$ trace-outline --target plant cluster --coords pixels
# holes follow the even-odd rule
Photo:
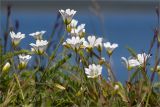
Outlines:
[[[28,34],[36,40],[36,43],[30,43],[31,50],[19,49],[19,44],[21,40],[25,38],[25,35],[20,32],[16,33],[14,31],[10,31],[10,35],[12,44],[12,51],[4,54],[3,51],[3,47],[1,44],[1,52],[0,50],[1,57],[0,66],[1,70],[0,75],[0,100],[1,106],[23,106],[30,107],[34,106],[38,107],[41,106],[68,107],[160,107],[160,82],[155,80],[155,75],[160,76],[160,64],[159,66],[160,59],[159,55],[160,51],[160,42],[158,34],[158,30],[156,30],[154,37],[148,52],[143,52],[138,54],[132,49],[128,47],[128,51],[132,54],[129,58],[121,57],[122,61],[128,72],[132,72],[125,84],[118,81],[112,67],[111,58],[115,51],[115,50],[119,45],[116,43],[105,42],[103,38],[92,35],[87,36],[85,29],[85,24],[78,25],[78,21],[73,18],[77,11],[69,9],[65,10],[59,10],[60,13],[63,19],[65,29],[65,33],[54,50],[51,55],[47,53],[47,49],[49,44],[50,44],[50,40],[44,40],[43,37],[46,31],[38,31],[34,33]],[[155,54],[155,64],[151,66],[150,63],[150,59],[154,57],[151,53],[152,49],[155,44],[157,44],[157,46]],[[107,79],[102,75],[102,71],[107,73]],[[62,46],[61,53],[56,51]],[[102,55],[103,52],[106,55]]]

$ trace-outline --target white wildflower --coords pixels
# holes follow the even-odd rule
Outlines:
[[[79,36],[82,37],[85,35],[85,24],[82,24],[77,27],[78,33]]]
[[[78,37],[72,37],[71,39],[69,38],[66,40],[67,41],[62,44],[65,45],[70,45],[68,46],[72,47],[72,49],[79,49],[80,48],[82,44],[85,39],[83,38],[81,38],[77,36]]]
[[[63,10],[62,9],[58,11],[61,13],[61,14],[66,25],[70,24],[74,15],[75,15],[76,11],[74,10],[69,9]]]
[[[25,39],[25,34],[23,34],[20,32],[19,31],[16,35],[15,32],[11,31],[10,34],[12,41],[13,45],[17,46],[24,37]]]
[[[85,28],[84,30],[85,24],[82,24],[80,25],[76,28],[71,29],[71,33],[70,31],[71,36],[76,36],[83,37],[85,33]]]
[[[43,54],[46,48],[47,48],[48,42],[47,40],[36,40],[36,44],[32,43],[29,45],[33,47],[30,49],[38,54]]]
[[[76,36],[74,37],[79,36],[79,32],[77,28],[73,29],[71,29],[70,35],[72,36]]]
[[[20,63],[19,66],[20,69],[22,69],[26,67],[28,63],[31,58],[31,57],[32,56],[28,55],[20,54],[22,55],[18,55]]]
[[[85,68],[85,72],[88,78],[94,78],[99,76],[100,74],[101,76],[102,71],[102,67],[103,66],[99,65],[91,64],[93,65],[89,65],[89,68]]]
[[[135,67],[139,66],[141,64],[136,60],[138,59],[131,59],[133,58],[127,59],[125,57],[121,57],[121,58],[123,61],[127,69],[130,70]]]
[[[110,55],[108,56],[112,55],[112,54],[116,47],[117,49],[118,45],[119,44],[114,43],[112,44],[109,42],[107,42],[103,44],[106,49],[108,54]]]
[[[137,59],[141,65],[145,63],[147,63],[145,62],[149,59],[148,58],[152,57],[148,54],[144,53],[140,54],[137,54]]]
[[[87,48],[91,49],[95,47],[99,47],[100,46],[101,48],[102,44],[102,38],[97,38],[97,40],[95,36],[88,36],[87,40],[88,38],[88,42],[86,41],[85,40],[83,44],[85,48]]]
[[[42,38],[42,37],[46,31],[37,31],[37,32],[29,34],[29,35],[33,37],[37,40],[41,40]]]
[[[78,21],[74,19],[72,19],[71,23],[67,26],[70,26],[72,28],[76,28],[78,23]]]

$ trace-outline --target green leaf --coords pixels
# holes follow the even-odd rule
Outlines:
[[[137,75],[139,71],[138,68],[130,77],[129,81],[132,82],[133,80]]]
[[[54,51],[52,53],[50,57],[50,60],[53,60],[55,57],[58,50],[60,46],[64,40],[64,37],[62,37],[59,43],[56,47]]]
[[[53,67],[49,70],[52,71],[54,71],[64,64],[64,62],[65,64],[67,60],[71,58],[71,56],[73,55],[69,54],[66,56],[61,60]]]
[[[127,49],[133,57],[137,57],[137,53],[131,48],[130,47],[126,47]]]

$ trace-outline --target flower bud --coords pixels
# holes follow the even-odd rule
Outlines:
[[[55,86],[60,89],[63,90],[67,89],[65,87],[61,85],[56,83]]]
[[[158,41],[160,44],[160,35],[158,35]]]
[[[103,56],[99,61],[100,66],[101,65],[105,63],[105,58]]]
[[[159,76],[160,74],[160,65],[157,66],[157,72]]]
[[[118,90],[119,89],[119,85],[116,84],[114,87],[114,90]]]
[[[160,65],[157,66],[157,71],[160,72]]]
[[[3,66],[2,71],[3,72],[8,72],[10,68],[10,63],[8,62]]]

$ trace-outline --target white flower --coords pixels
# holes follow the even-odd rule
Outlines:
[[[31,42],[30,46],[34,47],[30,49],[38,54],[43,54],[46,48],[47,48],[48,42],[47,40],[36,40],[36,44],[32,43]]]
[[[130,70],[135,67],[140,65],[140,63],[136,60],[138,59],[130,59],[132,58],[126,59],[125,57],[121,57],[121,58],[123,61],[127,69]]]
[[[79,36],[82,37],[84,36],[85,32],[85,24],[82,24],[77,27],[78,33]]]
[[[146,63],[147,60],[150,56],[150,54],[143,53],[141,54],[137,54],[137,58],[140,64],[142,64]]]
[[[3,66],[2,70],[3,72],[7,72],[10,68],[10,63],[8,62]]]
[[[78,37],[73,37],[70,39],[69,37],[66,41],[66,42],[63,43],[63,45],[67,45],[68,44],[70,46],[74,49],[79,49],[85,39],[83,38],[81,38],[77,36]]]
[[[29,34],[29,35],[33,37],[37,40],[41,40],[42,38],[42,37],[46,31],[37,31],[37,32]]]
[[[15,46],[19,44],[22,39],[25,38],[25,34],[21,34],[21,32],[18,32],[16,35],[15,32],[11,31],[10,33],[10,37],[11,35],[13,45],[15,45]]]
[[[114,49],[118,47],[118,44],[114,43],[112,44],[109,42],[107,42],[103,44],[106,49],[108,54],[111,55],[113,53]]]
[[[85,28],[84,30],[85,24],[82,24],[80,25],[76,28],[71,29],[71,33],[70,31],[71,36],[76,36],[83,37],[85,33]]]
[[[94,78],[99,76],[100,74],[101,76],[102,70],[102,66],[93,64],[88,66],[90,67],[89,68],[85,68],[85,72],[88,78]]]
[[[20,63],[27,64],[28,62],[31,58],[31,56],[30,55],[26,55],[22,54],[23,55],[18,55]]]
[[[95,36],[88,36],[87,40],[88,38],[88,42],[86,41],[85,40],[83,44],[85,48],[92,48],[100,46],[102,46],[102,38],[97,38],[97,40]]]
[[[76,27],[78,23],[78,21],[74,19],[72,19],[71,23],[68,25],[72,28],[76,28]]]
[[[61,13],[61,14],[65,23],[66,25],[67,23],[67,25],[71,23],[72,19],[76,12],[77,11],[69,9],[63,10],[62,9],[58,11]]]
[[[73,36],[79,36],[79,32],[77,28],[73,28],[75,29],[71,29],[70,35]]]
[[[28,63],[31,58],[31,57],[32,56],[28,55],[20,54],[22,55],[18,55],[20,63],[19,65],[19,69],[22,69],[26,67]]]

